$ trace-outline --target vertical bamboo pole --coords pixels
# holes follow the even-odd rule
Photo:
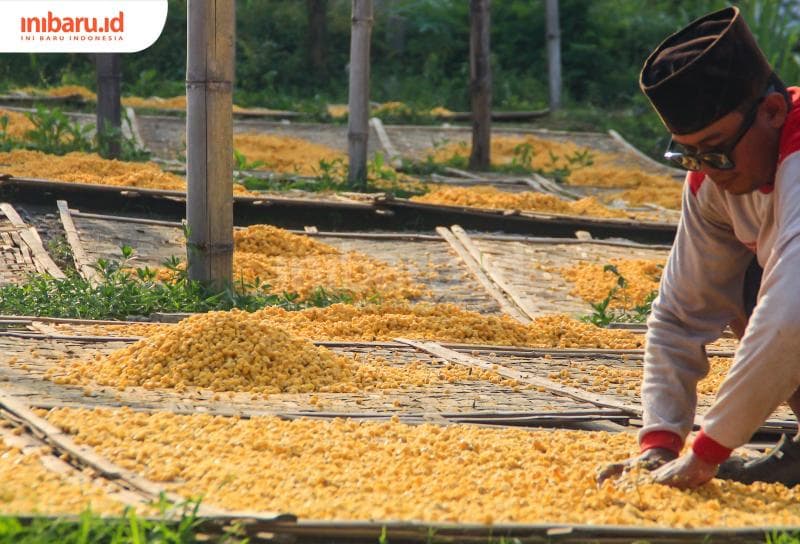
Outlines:
[[[349,160],[348,181],[354,189],[366,189],[367,169],[367,146],[368,142],[370,57],[370,39],[373,20],[373,0],[352,0],[352,23],[349,78],[348,148]]]
[[[549,97],[549,106],[551,111],[555,111],[559,109],[561,105],[561,59],[560,36],[559,9],[559,4],[558,0],[546,0],[546,33],[548,65]]]
[[[235,57],[235,0],[188,0],[186,93],[187,97],[187,220],[189,230],[187,244],[189,277],[206,282],[218,289],[231,282],[233,249],[233,206],[232,195],[233,163],[232,108],[232,93]]]
[[[490,6],[491,0],[470,0],[470,86],[472,121],[472,148],[468,167],[473,170],[488,170],[490,163],[491,125],[491,98],[492,100],[490,57]]]
[[[119,158],[121,150],[121,55],[113,53],[95,55],[97,100],[96,113],[97,141],[102,155],[107,158]]]

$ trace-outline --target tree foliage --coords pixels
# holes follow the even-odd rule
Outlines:
[[[638,105],[638,72],[646,55],[667,35],[703,13],[727,4],[721,0],[560,0],[563,76],[566,104],[620,109]],[[327,100],[346,101],[350,24],[350,0],[323,0],[326,9],[324,50],[326,63],[324,71],[310,69],[309,45],[309,3],[296,0],[237,0],[237,37],[236,102],[289,108],[299,101]],[[372,98],[377,101],[397,100],[429,107],[440,105],[462,110],[468,107],[468,2],[461,0],[375,0],[375,20],[372,45]],[[547,102],[544,0],[501,0],[492,4],[492,55],[495,107],[510,109],[544,106]],[[171,0],[166,29],[155,45],[144,52],[125,56],[123,64],[124,93],[147,96],[182,94],[185,76],[186,0]],[[771,62],[787,83],[800,83],[800,14],[795,0],[745,0],[738,3]],[[6,54],[0,57],[0,86],[78,83],[92,87],[95,81],[91,59],[87,55]]]

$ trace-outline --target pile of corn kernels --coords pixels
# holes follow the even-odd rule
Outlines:
[[[309,236],[298,235],[270,225],[255,225],[234,231],[234,237],[235,247],[237,251],[260,254],[265,257],[278,256],[288,256],[299,257],[311,255],[334,254],[340,253],[337,249],[327,244],[318,241]]]
[[[525,152],[525,164],[533,170],[544,172],[563,170],[570,171],[564,181],[569,185],[627,189],[608,196],[605,200],[622,199],[630,205],[655,204],[668,209],[680,209],[681,202],[682,184],[668,176],[641,171],[641,167],[630,165],[622,155],[596,151],[570,142],[560,142],[530,135],[523,137],[493,137],[491,144],[492,165],[499,166],[521,162]],[[436,162],[447,162],[455,157],[468,158],[470,150],[466,142],[455,142],[431,149],[427,155]],[[588,158],[584,163],[575,158],[581,156]]]
[[[85,87],[74,85],[65,85],[45,89],[41,89],[33,87],[26,87],[15,89],[12,92],[35,96],[62,97],[73,96],[78,95],[88,102],[97,102],[97,94]],[[185,95],[170,97],[152,97],[146,98],[134,96],[130,96],[122,97],[121,101],[123,106],[136,108],[153,109],[186,109],[187,100]],[[239,106],[233,105],[233,111],[242,110]]]
[[[458,343],[557,348],[637,349],[643,346],[643,337],[629,331],[600,328],[563,315],[543,316],[526,325],[505,316],[489,316],[465,310],[453,304],[405,303],[399,301],[365,305],[335,304],[326,308],[312,308],[292,312],[277,308],[267,308],[257,312],[259,318],[275,327],[306,338],[323,341],[385,341],[400,337]],[[56,325],[61,331],[104,335],[149,336],[172,327],[164,324],[136,324],[132,325],[94,325],[90,326]]]
[[[49,449],[44,447],[36,451],[27,451],[23,454],[18,448],[10,446],[0,438],[0,514],[39,514],[48,515],[79,514],[91,506],[92,512],[106,514],[119,514],[124,509],[122,504],[110,498],[104,490],[87,482],[71,481],[68,476],[49,471],[42,462],[42,456],[49,453]]]
[[[553,140],[540,138],[532,135],[522,137],[496,136],[491,139],[491,163],[496,166],[509,165],[515,160],[519,163],[522,159],[522,154],[526,151],[527,166],[534,170],[541,171],[547,171],[568,168],[572,165],[566,158],[582,154],[588,154],[594,161],[601,154],[570,142],[560,142]],[[429,149],[427,154],[434,162],[447,162],[457,158],[469,158],[470,148],[466,142],[452,142]]]
[[[334,180],[344,181],[347,176],[348,156],[340,151],[321,144],[314,143],[303,139],[286,136],[247,133],[234,135],[234,146],[237,151],[243,154],[249,163],[262,162],[256,169],[310,176],[328,175]],[[368,178],[372,186],[379,189],[389,189],[402,188],[408,191],[424,192],[428,188],[425,184],[412,177],[398,172],[390,165],[382,164],[380,173],[369,169]],[[328,164],[327,171],[322,168],[321,160]]]
[[[311,308],[298,312],[290,312],[277,308],[266,308],[258,312],[263,318],[300,335],[321,340],[379,341],[402,337],[450,342],[534,347],[638,348],[642,346],[642,338],[628,331],[604,329],[575,320],[565,315],[542,316],[526,326],[507,316],[489,316],[465,310],[453,304],[399,303],[358,306],[338,304],[325,308]]]
[[[588,364],[581,362],[570,362],[569,367],[549,373],[548,377],[563,384],[598,393],[622,395],[639,398],[643,373],[641,366],[631,367],[627,366],[623,367],[600,364]],[[709,357],[709,374],[697,383],[697,394],[714,396],[722,382],[726,377],[732,363],[732,359],[725,357]]]
[[[663,175],[644,172],[639,169],[631,167],[623,167],[613,164],[596,164],[575,169],[566,179],[567,183],[571,185],[616,188],[625,188],[625,191],[611,195],[609,199],[619,198],[631,205],[654,204],[669,209],[679,210],[681,206],[682,184],[671,177]]]
[[[91,361],[62,361],[62,367],[51,368],[45,375],[55,383],[73,385],[104,385],[119,388],[134,387],[174,389],[179,392],[191,386],[218,392],[244,392],[261,394],[331,392],[340,393],[392,389],[448,382],[484,380],[516,387],[520,384],[512,380],[505,380],[492,371],[477,372],[465,367],[446,365],[430,368],[419,362],[401,367],[393,367],[381,360],[369,360],[359,363],[318,346],[279,327],[257,314],[235,310],[195,315],[173,326],[164,328],[148,337],[108,355],[98,354]]]
[[[450,186],[446,187],[436,187],[426,194],[412,197],[411,200],[424,203],[456,206],[475,207],[479,208],[530,211],[573,215],[618,218],[633,217],[621,210],[616,210],[608,208],[592,197],[586,197],[574,202],[561,199],[553,195],[529,191],[510,193],[491,186],[457,187]]]
[[[625,285],[621,288],[618,283],[619,277],[611,270],[604,270],[607,265],[586,262],[582,262],[560,270],[563,277],[576,284],[570,293],[592,303],[596,303],[605,299],[613,288],[618,288],[610,304],[611,307],[630,309],[643,304],[649,295],[658,290],[665,261],[648,259],[615,259],[607,263],[615,267],[619,273],[625,280]]]
[[[33,96],[66,97],[69,96],[81,96],[85,101],[95,102],[97,97],[94,92],[85,87],[76,85],[64,85],[45,89],[33,87],[25,87],[13,89],[12,93],[23,94]]]
[[[313,176],[320,174],[320,161],[332,162],[336,160],[346,160],[346,155],[340,151],[327,146],[292,137],[263,134],[246,133],[234,135],[234,148],[245,156],[248,162],[263,162],[259,169]]]
[[[392,101],[371,106],[370,115],[376,117],[406,115],[426,115],[432,117],[448,117],[452,116],[454,112],[441,106],[433,108],[427,111],[423,110],[416,110],[403,102],[393,101]],[[347,117],[349,112],[349,107],[345,104],[327,104],[327,112],[329,116],[335,119],[343,119]]]
[[[5,110],[0,109],[0,119],[5,118],[8,120],[4,132],[1,124],[0,126],[0,130],[5,133],[6,138],[19,141],[23,140],[27,137],[27,133],[35,128],[33,124],[24,114],[13,111]]]
[[[394,421],[376,422],[302,420],[286,421],[267,416],[245,420],[204,415],[143,414],[126,409],[53,409],[46,418],[117,464],[164,484],[185,496],[204,496],[206,504],[238,510],[291,512],[305,519],[407,520],[494,523],[507,522],[605,524],[686,527],[800,525],[800,492],[775,484],[744,484],[715,480],[694,491],[685,492],[651,483],[642,474],[596,485],[596,472],[607,463],[623,460],[637,451],[634,434],[567,431],[531,431],[511,428],[495,429],[458,425],[442,427],[428,424],[413,426]]]
[[[60,156],[49,155],[38,151],[13,150],[5,153],[0,153],[0,172],[10,174],[14,176],[98,185],[106,185],[177,191],[186,191],[186,183],[183,177],[162,171],[157,165],[150,163],[139,163],[105,159],[95,154],[75,152]],[[248,193],[241,185],[234,185],[234,193],[239,194]]]
[[[369,257],[354,251],[343,253],[329,245],[268,225],[256,225],[234,232],[235,248],[233,266],[234,279],[252,284],[257,281],[268,284],[271,293],[297,293],[302,301],[321,287],[330,292],[345,293],[357,300],[378,296],[385,299],[416,299],[426,294],[426,288],[414,280],[406,270]],[[163,281],[169,281],[173,274],[171,270],[161,269],[156,276]]]

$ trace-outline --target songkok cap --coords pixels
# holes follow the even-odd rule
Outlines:
[[[729,7],[701,17],[663,41],[647,59],[640,75],[640,86],[672,134],[687,134],[699,131],[742,105],[756,100],[764,91],[773,72],[741,15],[738,7]]]

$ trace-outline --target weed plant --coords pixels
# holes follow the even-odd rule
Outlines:
[[[213,289],[198,280],[191,280],[176,257],[163,263],[174,279],[168,282],[156,280],[156,271],[148,268],[132,268],[133,250],[126,246],[122,248],[122,260],[98,260],[96,267],[101,280],[94,285],[70,269],[62,280],[46,274],[31,274],[23,284],[0,286],[0,315],[29,315],[89,319],[123,319],[130,316],[146,316],[158,312],[202,312],[236,309],[254,311],[267,306],[277,306],[291,311],[310,307],[325,307],[335,303],[351,303],[354,299],[346,292],[332,292],[320,287],[302,301],[295,293],[271,293],[269,285],[256,280],[253,284],[238,280],[220,290]]]
[[[95,128],[93,124],[82,124],[73,120],[58,108],[49,109],[38,105],[34,111],[24,113],[34,128],[26,132],[25,136],[20,139],[12,138],[8,133],[8,115],[0,115],[0,151],[9,151],[13,149],[27,149],[55,155],[64,155],[72,152],[97,153],[103,156],[107,156],[109,142],[117,138],[121,144],[120,159],[128,161],[147,161],[150,157],[150,153],[139,147],[133,139],[125,137],[117,127],[109,127],[92,137]],[[130,124],[130,120],[124,115],[123,121]]]
[[[346,176],[347,168],[343,159],[334,159],[330,161],[320,160],[315,177],[311,178],[298,177],[290,174],[276,174],[267,178],[245,177],[241,182],[248,190],[280,192],[292,190],[299,190],[313,192],[329,192],[356,191],[372,193],[387,193],[397,197],[404,198],[425,193],[425,189],[409,188],[399,179],[396,171],[387,164],[382,154],[378,153],[367,164],[369,176],[366,189],[357,187],[349,182]],[[239,153],[241,162],[249,165],[246,158]],[[381,181],[380,186],[376,185],[375,181]]]
[[[560,157],[550,152],[549,157],[550,161],[542,168],[533,167],[534,148],[532,144],[525,142],[513,147],[511,163],[499,165],[491,165],[490,171],[514,175],[528,175],[535,173],[548,177],[562,184],[573,170],[594,164],[594,156],[590,150],[577,151],[570,155]],[[455,155],[445,161],[437,161],[433,156],[429,155],[422,161],[405,160],[402,164],[399,171],[412,175],[429,176],[433,174],[444,175],[448,167],[464,170],[468,168],[468,157],[461,155]],[[560,159],[566,161],[567,165],[559,164]],[[466,143],[463,149],[467,149]]]
[[[593,324],[600,327],[604,327],[613,322],[630,323],[645,323],[652,310],[652,304],[658,293],[654,291],[647,296],[642,304],[638,305],[631,309],[619,310],[615,310],[609,307],[613,301],[619,300],[618,294],[619,290],[625,288],[627,284],[627,280],[620,274],[616,266],[608,264],[604,267],[604,271],[611,271],[617,278],[616,283],[609,291],[606,297],[601,301],[591,304],[593,311],[591,314],[581,317],[582,321]]]

